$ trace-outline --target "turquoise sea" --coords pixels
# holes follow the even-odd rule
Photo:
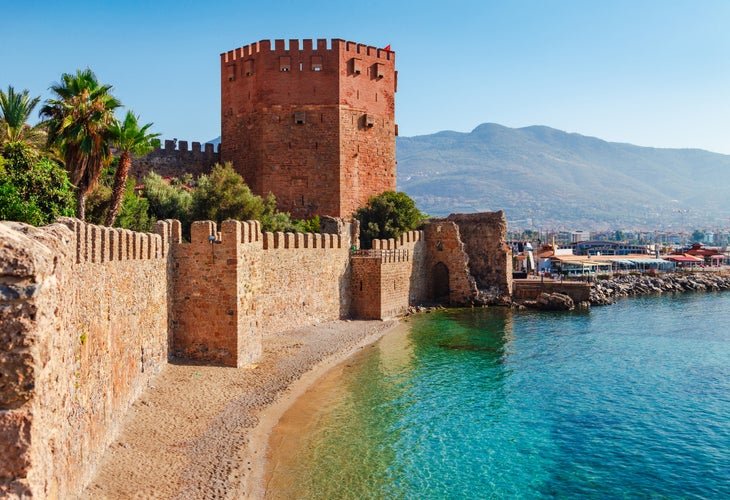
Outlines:
[[[730,498],[730,293],[700,293],[628,299],[611,306],[571,313],[546,313],[495,308],[446,311],[416,316],[331,374],[286,415],[272,439],[287,445],[272,456],[267,498],[435,499],[490,498]]]

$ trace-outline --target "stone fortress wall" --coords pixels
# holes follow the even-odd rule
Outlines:
[[[490,289],[492,296],[507,301],[512,291],[511,268],[511,254],[503,244],[506,233],[506,223],[503,212],[498,212],[449,216],[445,219],[431,219],[421,231],[411,231],[395,239],[373,241],[372,250],[361,251],[352,256],[352,313],[360,318],[381,319],[399,316],[406,312],[410,306],[434,301],[456,305],[474,304],[478,297],[478,290]]]
[[[193,222],[190,242],[183,242],[179,221],[157,221],[154,235],[96,226],[65,217],[58,223],[40,228],[12,222],[0,222],[0,496],[74,497],[87,484],[127,410],[171,356],[177,355],[225,366],[240,367],[260,359],[262,340],[268,333],[343,318],[390,318],[404,313],[408,307],[439,298],[456,305],[469,304],[477,292],[459,230],[464,224],[440,219],[395,240],[375,241],[371,251],[357,251],[357,232],[350,223],[323,224],[334,232],[325,234],[262,233],[258,222],[224,221],[219,229],[212,221]],[[504,218],[486,214],[478,223],[497,223]]]
[[[221,162],[220,151],[220,143],[217,147],[210,143],[206,143],[201,147],[201,142],[193,142],[189,150],[187,141],[165,140],[164,147],[156,147],[147,155],[133,158],[130,174],[135,177],[137,182],[141,183],[144,176],[153,171],[163,177],[178,177],[187,173],[197,176],[210,173],[214,165]]]
[[[168,318],[168,269],[167,248],[161,236],[87,225],[73,219],[66,219],[59,223],[40,228],[9,222],[0,223],[0,497],[32,495],[41,498],[66,498],[79,491],[91,478],[104,450],[112,440],[126,411],[167,360],[169,339]]]
[[[230,366],[242,366],[256,361],[261,352],[261,338],[268,333],[291,329],[303,324],[312,324],[350,317],[349,280],[350,228],[348,223],[339,234],[262,233],[258,222],[224,221],[218,233],[215,222],[193,222],[190,243],[181,243],[179,225],[175,225],[171,252],[175,265],[173,269],[173,310],[174,350],[177,354]]]

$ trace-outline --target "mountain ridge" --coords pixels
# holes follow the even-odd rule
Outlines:
[[[706,227],[719,224],[723,214],[729,213],[723,202],[730,198],[730,187],[717,184],[717,177],[730,171],[730,156],[692,148],[669,149],[610,142],[597,138],[538,125],[515,129],[492,123],[484,123],[467,132],[441,131],[432,135],[397,138],[398,188],[414,198],[421,209],[433,215],[443,215],[456,211],[479,211],[504,210],[509,220],[529,226],[598,229],[625,227],[657,229],[677,228],[681,225],[702,224]]]

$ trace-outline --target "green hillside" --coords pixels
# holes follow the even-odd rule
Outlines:
[[[730,214],[730,156],[693,149],[661,149],[614,143],[540,126],[513,129],[495,124],[482,124],[469,133],[445,131],[430,135],[397,138],[398,189],[406,192],[416,200],[420,209],[432,215],[444,215],[454,212],[505,210],[510,226],[519,227],[607,229],[619,227],[658,229],[694,225],[700,227],[727,227]]]

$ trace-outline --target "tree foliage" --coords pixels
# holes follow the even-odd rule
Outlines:
[[[2,152],[0,172],[0,219],[24,222],[35,225],[41,225],[53,222],[58,216],[74,216],[74,195],[73,188],[64,169],[51,159],[39,156],[36,150],[22,142],[6,143]]]
[[[125,187],[132,160],[132,155],[143,155],[149,153],[152,149],[151,140],[160,135],[147,132],[153,124],[149,123],[140,127],[139,117],[129,110],[122,121],[114,120],[110,127],[112,143],[119,153],[119,159],[115,173],[111,202],[105,222],[107,226],[113,226],[125,194]]]
[[[85,70],[77,70],[76,74],[62,74],[61,82],[50,86],[55,98],[48,100],[41,110],[41,116],[47,119],[48,144],[59,148],[71,181],[77,188],[77,210],[79,219],[85,219],[85,202],[87,194],[95,187],[104,166],[111,160],[110,143],[112,136],[110,128],[114,120],[114,110],[122,105],[110,92],[113,86],[101,84],[89,68]]]
[[[395,238],[407,231],[417,228],[425,220],[425,215],[420,212],[411,198],[406,194],[402,192],[387,191],[379,195],[371,197],[366,206],[359,208],[354,216],[360,223],[360,237],[361,245],[365,248],[370,248],[373,239],[382,239]]]
[[[193,199],[191,193],[187,188],[187,183],[173,181],[169,183],[156,173],[152,172],[143,178],[143,194],[147,201],[149,206],[149,213],[151,217],[157,220],[170,219],[176,219],[180,221],[185,231],[191,222],[191,213]]]
[[[154,223],[158,219],[150,214],[149,203],[146,197],[137,194],[135,190],[135,179],[130,177],[127,180],[120,210],[115,222],[116,226],[137,231],[149,232],[153,230]]]
[[[31,114],[40,100],[40,97],[31,98],[27,89],[17,94],[13,86],[8,86],[7,92],[0,90],[0,150],[7,143],[21,142],[35,149],[40,149],[45,141],[45,131],[42,123],[32,126],[28,124]]]
[[[215,165],[209,175],[200,175],[193,195],[192,214],[192,220],[212,220],[220,224],[223,220],[231,219],[240,220],[260,220],[265,213],[266,207],[263,199],[259,196],[255,195],[245,183],[242,177],[234,171],[230,163],[223,165]]]

